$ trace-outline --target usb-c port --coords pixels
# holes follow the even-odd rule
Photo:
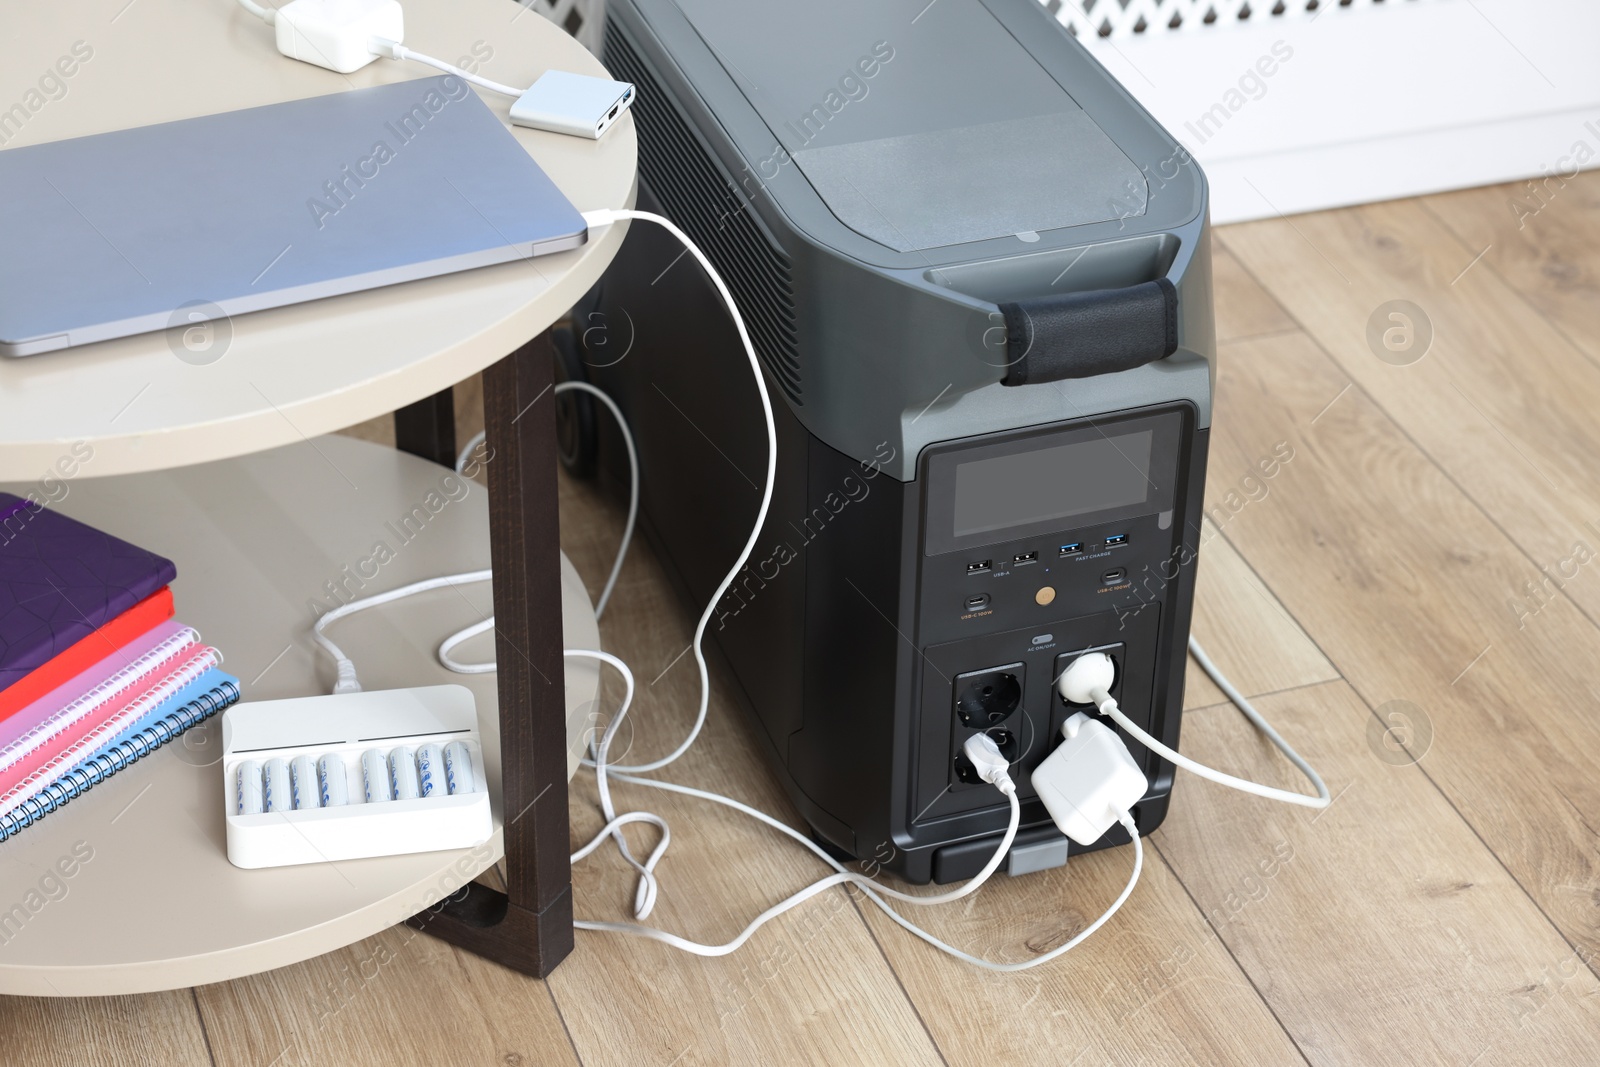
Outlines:
[[[1128,542],[1128,534],[1118,534],[1105,537],[1104,546],[1108,549],[1125,546]]]
[[[979,611],[989,606],[990,598],[988,594],[977,594],[967,598],[965,602],[965,607],[967,611]]]

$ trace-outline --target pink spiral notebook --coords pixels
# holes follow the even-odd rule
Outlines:
[[[70,724],[85,715],[91,714],[146,680],[164,665],[171,667],[185,648],[199,644],[199,634],[185,625],[169,620],[109,655],[0,722],[0,772],[7,768],[54,728]]]
[[[177,666],[157,671],[113,701],[63,729],[0,772],[0,814],[48,785],[55,775],[65,771],[152,711],[159,704],[218,664],[219,657],[215,649],[190,645]]]

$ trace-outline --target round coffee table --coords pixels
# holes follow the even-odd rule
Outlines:
[[[113,995],[201,984],[286,965],[406,921],[529,973],[544,975],[572,946],[566,798],[569,739],[582,735],[598,683],[593,664],[562,665],[562,644],[599,647],[584,587],[558,552],[549,328],[601,275],[624,237],[619,225],[569,252],[237,317],[215,358],[180,360],[168,334],[150,334],[0,363],[0,483],[175,560],[177,615],[223,651],[248,700],[325,693],[333,678],[306,638],[314,613],[387,530],[433,490],[449,502],[361,591],[375,592],[429,576],[495,565],[494,586],[439,591],[340,623],[340,642],[355,658],[367,689],[461,682],[475,692],[496,803],[494,848],[259,871],[232,869],[224,853],[218,727],[197,731],[0,845],[0,994]],[[75,55],[65,89],[5,129],[7,148],[429,76],[430,67],[380,60],[348,77],[279,56],[271,29],[229,0],[110,0],[90,7],[18,0],[0,13],[0,68],[48,72]],[[598,62],[562,30],[508,0],[405,0],[406,45],[452,62],[471,57],[485,77],[526,86],[548,68],[604,74]],[[489,488],[459,480],[447,466],[327,433],[431,398],[484,370]],[[580,210],[632,204],[638,147],[630,115],[597,142],[511,127],[514,136]],[[439,639],[492,610],[498,633],[462,655],[501,655],[497,675],[448,674],[432,660]],[[59,891],[39,892],[40,880],[80,842],[94,854]],[[469,880],[503,857],[508,891],[493,892]],[[502,118],[511,100],[483,94]]]

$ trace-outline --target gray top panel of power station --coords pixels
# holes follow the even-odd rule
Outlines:
[[[906,252],[1143,215],[1149,194],[1142,172],[984,7],[958,0],[818,0],[753,9],[739,0],[675,0],[773,133],[774,153],[764,165],[769,178],[787,152],[836,218],[860,234],[897,251]]]

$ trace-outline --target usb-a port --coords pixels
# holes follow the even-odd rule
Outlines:
[[[1032,551],[1030,552],[1018,554],[1013,557],[1013,564],[1021,564],[1035,562],[1038,558],[1038,551]]]
[[[988,560],[982,560],[971,562],[967,565],[967,573],[971,574],[984,573],[990,571],[992,566],[992,561]]]
[[[1083,551],[1083,547],[1082,542],[1073,542],[1062,544],[1059,549],[1060,556],[1069,556],[1079,554]]]
[[[1104,546],[1108,549],[1125,546],[1128,542],[1128,534],[1118,534],[1105,537]]]

